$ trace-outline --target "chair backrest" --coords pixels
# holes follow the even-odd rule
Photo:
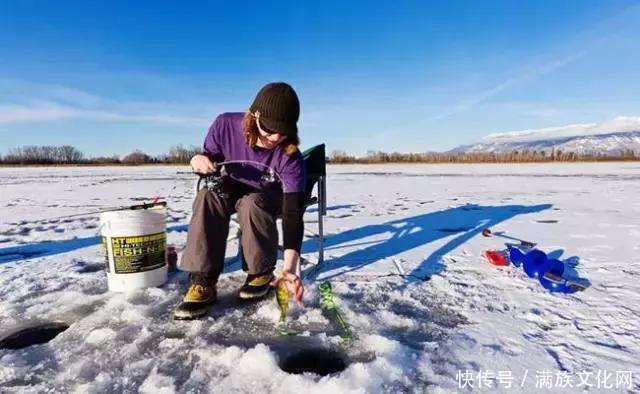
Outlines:
[[[326,176],[326,167],[325,144],[320,144],[304,151],[302,154],[306,172],[305,201],[310,202],[313,198],[312,193],[315,185],[321,177]]]

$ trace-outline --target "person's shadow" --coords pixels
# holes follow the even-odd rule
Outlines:
[[[340,256],[327,259],[322,266],[313,271],[313,276],[318,276],[321,272],[336,271],[323,278],[327,279],[353,271],[380,260],[391,257],[426,244],[446,238],[453,237],[432,253],[416,267],[403,275],[409,281],[425,279],[444,270],[442,257],[482,232],[484,228],[491,227],[519,215],[539,212],[551,208],[552,204],[543,204],[530,206],[518,205],[488,206],[471,204],[467,205],[395,220],[383,223],[363,226],[325,237],[325,250],[339,249],[346,247],[363,247]],[[303,252],[317,252],[316,242],[308,240],[303,245]],[[381,241],[365,240],[369,238],[385,238]]]
[[[323,265],[316,270],[314,276],[323,271],[337,270],[326,279],[348,272],[353,271],[376,261],[381,260],[441,239],[453,237],[431,254],[416,267],[404,275],[409,280],[425,279],[442,271],[444,267],[440,258],[479,234],[484,228],[494,226],[518,215],[538,212],[551,208],[550,204],[528,206],[520,205],[484,206],[474,204],[457,207],[377,224],[359,227],[326,237],[325,242],[325,250],[337,249],[356,246],[363,247],[340,256],[327,259]],[[0,264],[8,262],[59,254],[101,243],[99,236],[61,241],[46,242],[22,245],[0,249]],[[317,243],[313,240],[306,240],[302,251],[311,253],[317,251]],[[177,231],[187,231],[188,225],[179,225],[167,228],[168,232]],[[368,238],[384,238],[384,241],[369,240]]]
[[[0,264],[25,260],[32,258],[42,257],[61,254],[83,248],[97,245],[101,243],[101,236],[88,236],[90,237],[75,238],[67,240],[38,242],[2,248],[0,248]],[[186,232],[188,229],[188,225],[178,225],[167,227],[166,232]]]

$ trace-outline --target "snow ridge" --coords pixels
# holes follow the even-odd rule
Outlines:
[[[498,139],[494,141],[461,146],[451,151],[455,153],[505,153],[511,151],[518,150],[543,151],[549,153],[552,151],[574,152],[580,154],[601,154],[614,156],[630,150],[640,154],[640,130],[631,132],[616,132],[606,134],[553,138],[524,141],[518,140],[513,141]]]
[[[504,153],[516,150],[529,150],[544,151],[549,153],[553,150],[559,150],[581,154],[592,154],[617,155],[630,150],[640,154],[640,117],[617,117],[612,120],[599,123],[572,124],[559,127],[552,127],[490,134],[478,143],[460,146],[450,151],[452,153]]]

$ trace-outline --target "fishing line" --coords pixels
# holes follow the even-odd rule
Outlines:
[[[9,223],[15,225],[32,224],[43,223],[50,222],[48,223],[56,222],[62,219],[75,218],[73,217],[90,216],[97,215],[106,212],[111,212],[123,210],[133,210],[146,209],[151,208],[155,206],[166,206],[168,202],[164,201],[156,201],[156,202],[127,206],[113,207],[91,212],[79,213],[77,214],[65,215],[51,218],[28,221],[22,221],[18,223]]]

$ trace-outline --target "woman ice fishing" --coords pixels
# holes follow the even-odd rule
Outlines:
[[[210,174],[216,170],[216,163],[238,160],[258,162],[274,171],[279,180],[263,185],[259,182],[241,182],[232,176],[223,176],[222,193],[214,193],[205,188],[199,191],[193,204],[193,214],[190,222],[186,246],[181,259],[180,268],[190,273],[190,286],[181,305],[174,312],[175,319],[192,319],[206,314],[210,305],[216,301],[216,284],[223,269],[230,218],[236,211],[242,234],[241,243],[247,277],[238,294],[239,298],[248,299],[265,296],[276,280],[273,274],[277,260],[278,236],[276,217],[282,215],[284,262],[281,277],[293,298],[302,305],[303,289],[301,278],[297,275],[300,249],[303,235],[303,222],[305,173],[301,154],[298,149],[299,142],[297,125],[300,109],[298,98],[293,88],[285,83],[269,83],[261,89],[246,113],[225,113],[218,116],[210,127],[204,142],[204,153],[192,157],[191,164],[194,173]]]

